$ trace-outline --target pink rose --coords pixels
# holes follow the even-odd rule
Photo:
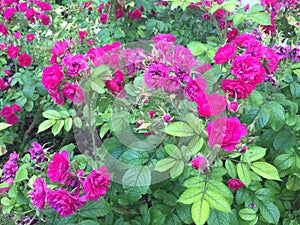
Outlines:
[[[211,146],[220,145],[222,149],[223,149],[229,152],[235,150],[237,144],[241,141],[241,137],[247,135],[246,125],[245,124],[241,124],[238,118],[234,117],[228,118],[224,117],[220,117],[208,123],[207,131],[208,133],[209,138],[208,142],[209,146]]]
[[[194,101],[198,98],[204,95],[206,91],[207,86],[206,81],[204,78],[200,77],[194,80],[191,80],[187,83],[185,88],[184,91],[186,96],[189,101]]]
[[[12,109],[17,112],[21,111],[21,107],[17,104],[12,104]]]
[[[265,45],[262,51],[262,58],[263,58],[265,62],[266,72],[268,74],[274,74],[276,71],[278,67],[279,59],[278,55],[270,48],[266,46]]]
[[[47,195],[48,189],[45,182],[42,178],[37,178],[33,184],[33,186],[34,190],[30,193],[31,200],[32,198],[33,205],[41,210],[43,210],[47,199]]]
[[[203,15],[202,13],[202,18],[207,21],[208,21],[212,18],[210,18],[210,14],[206,13],[204,13]]]
[[[68,99],[69,99],[73,102],[79,103],[81,102],[85,102],[86,100],[85,92],[84,91],[78,84],[74,83],[75,84],[71,84],[67,82],[66,82],[64,87],[63,88],[62,92],[64,96]]]
[[[11,19],[11,17],[18,11],[14,8],[6,8],[3,13],[4,18],[8,20],[9,22]]]
[[[166,64],[162,63],[150,63],[148,66],[147,70],[145,71],[144,80],[144,81],[146,85],[150,90],[155,89],[162,88],[164,84],[169,72],[169,68]]]
[[[235,45],[227,44],[223,45],[225,46],[219,48],[216,53],[214,57],[215,64],[223,64],[227,62],[231,59],[232,59],[236,52],[236,48]]]
[[[239,106],[238,102],[234,101],[232,102],[228,102],[227,107],[228,111],[233,112],[233,113],[237,112]]]
[[[21,33],[19,32],[15,32],[13,36],[17,39],[20,39],[21,37]]]
[[[63,105],[65,104],[65,100],[61,92],[62,91],[60,91],[57,89],[48,89],[48,91],[50,95],[50,96],[54,101],[56,104]]]
[[[83,207],[85,204],[82,198],[78,198],[78,196],[74,196],[66,190],[61,188],[58,189],[54,191],[53,190],[49,190],[48,195],[48,203],[50,207],[56,210],[56,212],[60,214],[60,217],[64,217],[68,216],[73,215],[75,211]]]
[[[68,156],[68,152],[65,150],[64,150],[60,153],[55,153],[54,157],[53,158],[48,167],[48,172],[47,174],[50,179],[51,182],[59,181],[57,182],[61,184],[66,180],[69,170],[70,170],[70,164]]]
[[[61,81],[64,79],[64,75],[60,67],[56,64],[48,67],[45,67],[42,73],[42,82],[45,88],[49,90],[50,89],[54,89],[56,90]]]
[[[164,41],[172,43],[172,42],[176,42],[176,37],[172,34],[158,34],[158,35],[152,38],[152,41],[156,43],[157,42]]]
[[[106,13],[104,13],[100,15],[100,19],[99,20],[102,24],[106,24],[108,19],[108,14]]]
[[[0,112],[0,113],[3,117],[7,117],[13,114],[14,112],[12,107],[8,106],[4,106]]]
[[[226,37],[227,37],[227,41],[228,43],[232,41],[237,37],[238,33],[239,32],[237,28],[233,28],[232,30],[227,32]]]
[[[253,35],[245,33],[244,33],[240,35],[234,39],[234,43],[241,47],[247,47],[249,42],[251,42],[256,41],[256,37]]]
[[[244,81],[239,79],[237,80],[224,79],[221,84],[222,87],[224,92],[229,94],[230,98],[243,99],[247,98],[247,96],[251,94],[251,93],[255,88],[255,86],[249,83],[244,82]]]
[[[12,44],[8,47],[7,52],[8,56],[12,59],[16,58],[19,52],[19,47],[17,46],[15,46]]]
[[[26,41],[28,42],[32,42],[30,41],[34,40],[34,34],[27,34],[26,37]]]
[[[44,11],[51,11],[52,9],[51,4],[46,2],[41,2],[38,4],[41,10]]]
[[[206,158],[202,156],[196,156],[191,162],[192,167],[196,170],[205,169],[207,164]]]
[[[88,66],[87,58],[84,56],[80,54],[75,54],[77,55],[72,56],[72,53],[68,52],[67,52],[66,56],[63,58],[62,65],[66,66],[68,71],[68,75],[72,77],[76,76],[80,76],[80,72],[85,70]]]
[[[81,40],[81,41],[85,39],[85,37],[89,36],[88,35],[88,32],[85,30],[81,30],[83,31],[79,31],[79,37]]]
[[[18,61],[20,65],[20,66],[25,67],[30,66],[32,64],[32,60],[31,56],[25,53],[21,54],[18,58]]]
[[[50,24],[51,20],[50,19],[46,14],[42,13],[39,17],[39,19],[41,19],[42,24],[46,26],[48,26]]]
[[[178,78],[174,76],[167,76],[164,83],[163,87],[165,92],[173,93],[179,90],[180,88],[180,82]]]
[[[168,114],[164,114],[163,117],[162,117],[165,123],[169,123],[171,120],[171,116]]]
[[[5,36],[9,35],[8,34],[8,31],[5,25],[4,24],[0,24],[0,33],[1,33]]]
[[[215,93],[216,94],[206,94],[202,95],[195,100],[195,101],[197,104],[197,109],[200,116],[204,117],[208,117],[215,116],[221,114],[225,110],[226,106],[226,98]]]
[[[108,188],[110,184],[110,175],[107,171],[107,167],[101,166],[98,170],[94,170],[88,175],[86,179],[83,183],[83,191],[85,195],[88,200],[94,200],[96,201],[107,192]]]
[[[104,3],[100,3],[99,7],[98,8],[98,12],[101,13],[103,9],[105,4]]]
[[[8,116],[5,118],[6,123],[14,125],[15,124],[18,122],[18,116],[16,114],[12,114]]]
[[[25,14],[25,17],[29,20],[33,18],[35,14],[35,10],[33,8],[29,8],[29,10],[28,8]]]
[[[154,110],[150,110],[148,113],[149,117],[152,118],[153,118],[156,113]]]
[[[23,2],[19,3],[19,12],[26,12],[27,8],[27,2]]]
[[[130,17],[128,18],[131,18],[133,20],[139,20],[142,16],[142,12],[137,8],[132,12],[130,13]]]
[[[63,41],[59,41],[55,42],[54,46],[51,51],[51,54],[56,56],[60,56],[64,55],[66,51],[69,46],[69,43],[67,41],[61,42]]]
[[[239,55],[235,57],[232,63],[231,73],[236,77],[245,81],[248,81],[255,85],[260,84],[264,81],[264,75],[265,71],[263,67],[261,62],[256,58],[249,55],[248,55],[242,54],[244,55]]]
[[[244,185],[239,179],[229,179],[227,183],[228,187],[232,189],[237,190],[245,186]]]
[[[263,5],[272,6],[277,5],[275,4],[279,1],[277,0],[261,0],[260,4]]]
[[[122,9],[118,9],[120,10],[116,10],[116,19],[120,19],[124,14],[124,10]]]

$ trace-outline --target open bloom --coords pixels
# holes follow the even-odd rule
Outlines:
[[[96,201],[107,192],[108,188],[110,184],[110,175],[107,171],[107,167],[101,166],[98,170],[94,170],[88,175],[86,179],[83,183],[83,191],[85,195],[88,200],[94,200]]]
[[[57,182],[61,184],[66,180],[69,171],[70,169],[70,164],[67,151],[64,150],[60,153],[55,153],[54,157],[53,158],[48,167],[48,177],[49,177],[51,182],[59,181]]]
[[[216,53],[214,57],[214,60],[216,64],[223,64],[229,61],[235,55],[236,49],[235,45],[227,44],[223,45],[225,46],[219,48]]]
[[[77,84],[76,83],[72,84],[66,82],[64,87],[62,91],[62,92],[64,96],[72,101],[78,103],[87,101],[86,100],[86,98],[84,90]]]
[[[238,179],[229,179],[227,183],[229,188],[236,190],[240,189],[240,188],[244,187],[244,184]]]
[[[45,204],[47,199],[47,195],[48,189],[45,182],[42,178],[37,178],[33,184],[33,186],[34,190],[30,193],[30,196],[32,200],[34,206],[35,206],[41,210],[43,210]]]

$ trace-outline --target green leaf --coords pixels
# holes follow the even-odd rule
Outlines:
[[[198,198],[198,200],[193,203],[191,211],[192,216],[193,220],[194,221],[196,225],[203,225],[207,221],[209,214],[210,209],[209,206],[208,202],[204,199],[202,198]]]
[[[286,185],[287,189],[291,191],[299,191],[300,189],[300,178],[294,175],[289,175]]]
[[[254,147],[249,148],[242,157],[242,161],[245,162],[252,162],[260,159],[264,157],[266,153],[267,148],[263,148],[258,146],[254,146]]]
[[[198,136],[194,136],[189,143],[184,153],[186,154],[183,154],[187,156],[187,160],[191,158],[190,157],[194,155],[199,152],[202,148],[204,144],[204,141],[202,137]]]
[[[256,196],[259,200],[264,201],[273,201],[277,198],[275,198],[275,194],[272,189],[268,188],[260,188],[262,189],[258,189],[255,193],[255,198]]]
[[[183,192],[177,201],[184,204],[190,204],[194,203],[197,199],[197,197],[198,197],[202,194],[203,190],[203,188],[201,191],[201,188],[196,187],[194,188],[189,188]]]
[[[185,165],[183,161],[179,161],[177,160],[175,164],[170,170],[170,175],[172,179],[173,177],[173,179],[177,177],[182,174]]]
[[[259,4],[257,4],[253,5],[251,8],[250,6],[249,10],[245,13],[249,15],[255,13],[259,12],[264,11],[264,7],[263,6]]]
[[[207,51],[207,47],[203,44],[201,42],[197,42],[193,41],[194,42],[190,42],[187,46],[190,51],[191,51],[194,56],[197,56],[202,54]]]
[[[229,221],[229,213],[225,213],[220,211],[211,209],[210,212],[209,217],[207,223],[209,225],[226,225],[230,224]]]
[[[178,160],[182,159],[182,154],[180,150],[179,150],[177,146],[170,144],[166,145],[165,146],[165,150],[168,155],[176,159],[180,159]]]
[[[230,160],[226,160],[225,163],[225,167],[227,170],[229,176],[233,178],[235,178],[237,175],[236,168],[235,164],[231,161]]]
[[[126,151],[120,156],[119,160],[125,163],[130,165],[137,166],[141,165],[145,163],[149,160],[149,156],[148,156],[147,152],[143,151],[139,151],[132,149],[130,149]]]
[[[297,137],[292,133],[291,129],[287,128],[288,129],[284,128],[278,132],[275,136],[274,140],[273,145],[276,150],[287,150],[296,145],[297,145]]]
[[[12,124],[8,124],[8,123],[1,122],[0,125],[0,131],[1,131],[11,126],[12,126]]]
[[[265,107],[269,109],[270,115],[270,120],[269,120],[271,124],[271,128],[275,131],[279,131],[285,123],[285,120],[284,109],[282,105],[274,101],[270,101],[272,102],[267,103]]]
[[[268,108],[264,107],[262,107],[258,113],[257,115],[258,119],[255,123],[255,128],[258,130],[262,129],[269,121],[270,117],[270,112]]]
[[[72,118],[66,118],[64,121],[64,128],[66,132],[69,132],[71,130],[72,126]]]
[[[172,2],[171,9],[172,10],[173,10],[179,6],[181,6],[183,2],[180,0],[175,0]]]
[[[28,179],[28,172],[26,168],[26,167],[21,166],[18,170],[16,174],[16,176],[14,182],[15,183],[21,182],[22,181]]]
[[[177,161],[173,158],[167,158],[163,159],[157,162],[155,166],[155,170],[161,172],[167,171],[168,170],[174,166],[176,162]]]
[[[198,134],[202,134],[204,132],[203,129],[203,123],[201,119],[193,114],[194,113],[188,113],[185,117],[186,121],[191,128]]]
[[[286,170],[292,166],[295,161],[295,156],[288,154],[284,154],[277,156],[274,160],[274,162],[273,162],[276,167],[280,170]]]
[[[60,133],[60,132],[64,125],[64,120],[58,120],[60,121],[56,121],[55,123],[52,127],[52,132],[54,136],[55,136]]]
[[[97,201],[87,201],[86,205],[82,208],[78,212],[81,217],[90,218],[95,218],[107,215],[110,211],[110,204],[101,198]]]
[[[202,176],[195,176],[197,177],[192,177],[185,181],[183,185],[183,186],[187,188],[198,187],[199,189],[203,189],[204,188],[205,178]]]
[[[191,208],[190,206],[178,203],[177,205],[176,203],[176,211],[181,220],[186,224],[192,224],[193,221],[191,213]]]
[[[80,222],[79,225],[101,225],[97,222],[92,220],[84,220]]]
[[[37,133],[43,132],[44,131],[48,129],[53,126],[56,122],[56,120],[48,120],[44,121],[40,124],[38,128],[38,132]]]
[[[251,165],[251,169],[256,173],[262,177],[266,179],[275,180],[281,181],[281,180],[278,173],[277,169],[272,165],[268,163],[264,162],[255,162]]]
[[[122,183],[124,187],[139,186],[149,186],[151,182],[151,170],[147,167],[140,166],[138,167],[133,167],[128,169],[125,173],[122,179]]]
[[[3,206],[2,209],[2,213],[5,214],[9,214],[13,208],[15,206],[8,205],[10,206]]]
[[[8,206],[13,205],[13,202],[8,198],[7,197],[3,197],[2,199],[1,197],[1,204],[5,206]]]
[[[268,223],[274,224],[278,224],[280,217],[280,213],[277,206],[274,203],[265,201],[261,201],[260,204],[260,212],[263,217],[266,221]]]
[[[250,16],[250,20],[251,19],[255,22],[261,25],[272,25],[271,22],[270,14],[269,14],[265,12],[258,12],[253,14]]]
[[[237,13],[233,15],[233,23],[234,27],[238,27],[247,17],[247,15],[241,13]]]
[[[238,163],[237,168],[237,173],[239,178],[246,187],[247,185],[247,187],[251,184],[252,180],[251,172],[247,165],[240,163]]]
[[[205,200],[208,202],[210,207],[223,212],[230,212],[231,210],[231,205],[229,201],[223,196],[222,191],[223,190],[216,191],[208,188],[205,194]]]
[[[165,132],[170,135],[175,136],[182,137],[186,137],[193,136],[195,134],[190,126],[183,122],[173,122],[175,123],[171,123],[165,128]]]
[[[61,114],[58,112],[54,110],[48,110],[44,112],[42,113],[44,114],[42,114],[44,118],[50,119],[53,120],[58,120],[62,118]]]
[[[237,1],[230,0],[232,1],[224,2],[223,1],[222,6],[226,11],[230,12],[234,12],[232,11],[236,10],[237,6],[241,4]]]
[[[249,208],[245,208],[241,209],[238,213],[238,214],[243,220],[250,221],[255,220],[256,216],[257,217],[256,213],[253,209]]]
[[[291,83],[290,85],[290,89],[292,97],[293,98],[298,98],[300,95],[300,84],[295,82],[296,83]]]
[[[110,127],[109,123],[106,123],[101,126],[99,135],[101,139],[105,136],[105,134],[109,131]]]
[[[10,184],[6,182],[2,182],[4,183],[0,183],[0,188],[5,188],[10,186]]]

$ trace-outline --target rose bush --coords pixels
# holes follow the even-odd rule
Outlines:
[[[75,3],[63,0],[46,2],[37,0],[23,1],[4,0],[0,5],[0,111],[0,151],[1,173],[0,194],[1,224],[141,224],[146,225],[179,224],[299,224],[299,159],[299,140],[300,120],[298,112],[300,89],[299,78],[300,74],[299,23],[298,19],[299,3],[291,0],[263,1],[251,7],[234,0],[176,1],[79,1]]]

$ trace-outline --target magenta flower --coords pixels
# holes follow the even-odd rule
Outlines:
[[[38,4],[41,10],[44,11],[51,11],[52,9],[51,4],[46,2],[41,2]]]
[[[9,35],[8,34],[8,31],[5,25],[4,24],[0,24],[0,33],[1,33],[5,36]]]
[[[207,86],[206,81],[204,78],[200,77],[194,80],[190,80],[187,84],[184,90],[186,96],[189,101],[194,101],[204,95],[205,95],[206,90]]]
[[[66,56],[63,59],[62,65],[66,66],[68,71],[68,75],[72,77],[76,76],[80,76],[80,72],[85,70],[86,68],[87,70],[88,65],[86,57],[80,54],[75,54],[73,57],[72,54],[73,53],[67,52]]]
[[[49,190],[48,195],[48,203],[50,207],[56,210],[56,212],[60,214],[60,217],[64,217],[68,216],[73,215],[75,211],[81,208],[85,205],[85,202],[81,199],[83,198],[78,198],[78,196],[74,196],[66,190],[61,188],[54,191],[53,190]]]
[[[102,24],[106,24],[108,19],[108,14],[106,13],[104,13],[100,15],[100,19],[99,20]]]
[[[172,34],[158,34],[158,35],[152,38],[152,41],[156,43],[157,42],[164,41],[169,42],[173,43],[171,42],[176,42],[176,37]]]
[[[110,175],[107,171],[107,167],[101,166],[98,170],[94,170],[88,175],[86,179],[83,183],[83,191],[85,195],[88,200],[94,200],[96,201],[107,192],[108,188],[110,184]]]
[[[49,90],[48,91],[51,89],[53,90],[57,90],[58,86],[63,79],[64,79],[64,75],[60,67],[56,64],[53,65],[48,67],[45,67],[42,73],[42,82],[45,88]]]
[[[17,123],[18,121],[18,116],[16,114],[12,114],[8,116],[5,118],[6,123],[13,125]]]
[[[162,117],[165,123],[169,123],[171,120],[171,116],[168,114],[164,114],[163,117]]]
[[[196,156],[191,162],[192,167],[196,170],[205,169],[207,164],[206,158],[202,156]]]
[[[45,182],[42,178],[37,178],[33,184],[34,191],[30,192],[30,196],[32,200],[34,206],[42,210],[44,209],[44,206],[47,200],[47,195],[48,189]]]
[[[27,151],[30,153],[30,160],[36,160],[35,163],[36,164],[38,164],[42,162],[46,161],[43,148],[42,147],[39,143],[35,142],[33,142],[32,145],[33,148],[31,148]]]
[[[19,47],[17,46],[15,46],[12,44],[8,47],[7,52],[8,56],[12,59],[16,58],[19,52]]]
[[[164,91],[166,92],[173,93],[179,90],[180,88],[180,81],[177,77],[173,76],[167,76],[163,85]]]
[[[32,42],[30,41],[34,40],[34,34],[27,34],[26,37],[26,41],[28,42]]]
[[[237,112],[239,106],[238,102],[234,101],[232,102],[228,102],[227,107],[228,111],[236,113],[234,112]]]
[[[18,161],[19,157],[17,153],[15,152],[14,152],[10,154],[9,159],[8,161],[3,164],[2,171],[1,183],[5,182],[9,184],[9,187],[4,188],[0,188],[0,193],[9,191],[11,185],[12,185],[15,178],[16,173],[18,169]]]
[[[0,113],[3,117],[7,117],[13,114],[14,112],[13,108],[9,106],[4,106],[0,112]]]
[[[195,100],[195,101],[197,104],[197,106],[198,114],[203,117],[208,117],[215,116],[221,114],[225,110],[226,106],[226,98],[215,93],[216,94],[206,94],[202,95]]]
[[[142,13],[137,7],[134,11],[129,14],[129,18],[131,18],[133,20],[138,20],[142,17]]]
[[[51,20],[50,19],[46,14],[43,13],[39,15],[39,19],[41,19],[42,24],[46,26],[48,26],[50,24]]]
[[[68,156],[68,152],[65,150],[64,150],[60,153],[55,153],[54,157],[53,158],[48,167],[48,172],[47,174],[50,179],[51,182],[55,182],[56,181],[61,184],[66,180],[68,173],[70,169],[70,164]]]
[[[208,123],[207,131],[209,137],[208,142],[209,146],[211,146],[220,145],[222,149],[226,150],[226,151],[230,152],[236,149],[236,145],[241,141],[241,137],[247,135],[246,125],[245,124],[241,124],[238,118],[234,117],[228,118],[224,117],[220,117]]]
[[[68,99],[69,99],[73,102],[79,103],[81,102],[85,102],[86,100],[85,92],[84,91],[78,84],[74,83],[75,84],[71,84],[67,82],[66,82],[64,87],[63,88],[62,92],[64,96]]]
[[[223,45],[225,46],[219,48],[216,53],[214,57],[215,64],[223,64],[227,62],[234,57],[236,50],[236,49],[235,45],[227,44]]]
[[[35,15],[35,10],[32,8],[30,8],[26,10],[25,17],[29,20],[33,19],[33,18]]]
[[[227,183],[228,187],[232,189],[237,190],[245,186],[244,185],[239,179],[229,179]]]
[[[224,92],[229,94],[230,97],[240,99],[244,99],[249,95],[250,95],[255,88],[255,86],[251,84],[239,79],[237,80],[224,79],[221,84],[222,87]]]
[[[156,113],[154,110],[150,110],[148,113],[149,117],[152,118],[153,118]]]
[[[23,2],[19,3],[19,12],[26,12],[27,8],[27,2]]]
[[[144,77],[144,81],[146,85],[150,90],[155,89],[162,88],[164,85],[165,81],[168,76],[169,71],[169,67],[165,64],[161,63],[150,63],[148,66],[148,68],[145,73]]]
[[[25,67],[27,67],[31,65],[32,64],[32,60],[31,56],[26,53],[22,53],[24,54],[20,54],[19,58],[18,56],[18,61],[20,65],[20,66]]]
[[[6,8],[3,13],[4,18],[8,20],[9,22],[11,19],[11,17],[18,11],[14,8]]]

